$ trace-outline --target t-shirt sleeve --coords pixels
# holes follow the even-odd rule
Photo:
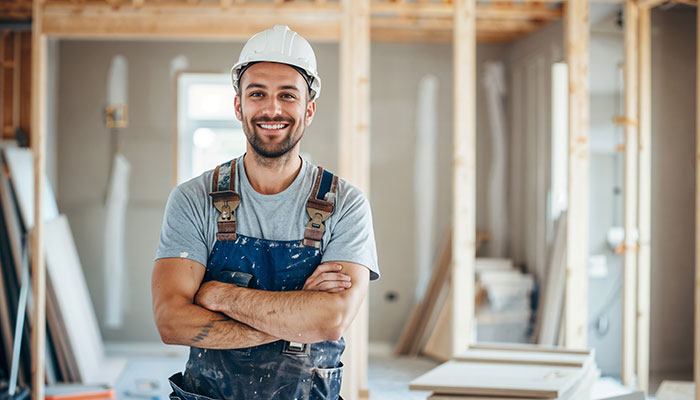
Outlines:
[[[366,266],[370,271],[370,280],[379,279],[380,275],[378,265],[371,210],[368,200],[362,192],[346,183],[337,189],[350,191],[340,205],[338,212],[338,218],[334,223],[331,229],[331,234],[322,257],[322,262],[339,261],[350,262]]]
[[[155,259],[168,258],[187,258],[207,266],[208,250],[206,237],[204,208],[198,199],[197,191],[186,188],[180,185],[171,192],[166,207],[158,246]]]

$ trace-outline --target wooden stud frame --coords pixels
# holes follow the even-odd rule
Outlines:
[[[696,75],[697,94],[696,95],[696,176],[696,205],[695,214],[696,218],[695,235],[695,304],[694,311],[695,309],[694,356],[694,371],[695,393],[695,399],[700,400],[700,7],[697,13],[697,52]]]
[[[634,380],[636,343],[636,323],[637,241],[638,160],[638,132],[637,127],[638,99],[639,99],[637,66],[638,60],[638,7],[635,0],[625,0],[625,29],[624,33],[625,49],[624,82],[624,99],[625,119],[635,122],[624,126],[625,138],[624,167],[623,222],[625,234],[623,252],[624,263],[623,274],[623,310],[622,314],[623,324],[622,347],[622,384],[630,386]]]
[[[170,0],[97,0],[89,2],[66,0],[46,0],[42,14],[45,34],[62,37],[117,38],[139,38],[147,35],[152,38],[183,39],[235,39],[244,40],[275,23],[283,21],[309,40],[338,42],[341,38],[343,1],[328,2],[320,0],[310,1],[257,2],[224,0],[217,2]],[[454,5],[450,0],[440,2],[404,2],[370,1],[369,7],[372,40],[399,42],[432,41],[451,42]],[[521,3],[480,3],[476,5],[477,25],[477,41],[489,43],[504,43],[528,34],[544,26],[548,21],[562,18],[561,0],[544,2],[527,0]]]
[[[32,388],[31,395],[33,400],[44,400],[46,324],[46,271],[45,264],[42,202],[44,187],[42,180],[45,174],[46,127],[45,123],[46,113],[46,104],[45,100],[47,72],[46,66],[47,52],[47,36],[42,32],[41,17],[41,0],[35,0],[33,11],[32,38],[32,88],[36,94],[32,96],[32,124],[31,145],[34,157],[34,226],[31,231],[31,249],[32,253],[31,262],[32,282],[34,301],[34,311],[32,316],[31,333],[31,352]]]
[[[566,4],[565,17],[565,39],[567,54],[569,89],[568,117],[569,121],[568,201],[568,217],[566,247],[567,251],[566,262],[566,279],[564,317],[564,342],[567,347],[586,347],[587,305],[587,282],[589,227],[589,141],[588,137],[589,111],[588,77],[589,7],[589,0],[571,0]]]
[[[340,46],[340,74],[341,78],[339,157],[339,174],[352,183],[369,196],[370,182],[370,148],[369,111],[370,107],[369,88],[370,29],[369,22],[369,0],[343,0],[342,31]],[[368,398],[369,394],[366,388],[367,382],[367,350],[369,317],[368,302],[366,298],[346,335],[347,343],[347,350],[343,356],[345,367],[341,393],[342,397],[349,400]]]
[[[650,284],[651,258],[650,254],[651,240],[651,69],[651,36],[650,29],[651,21],[649,8],[639,8],[638,37],[639,113],[639,147],[638,151],[639,167],[639,185],[638,189],[639,207],[638,221],[639,227],[639,244],[636,297],[637,302],[636,317],[636,366],[638,389],[648,392],[649,386],[650,319]]]
[[[476,39],[476,0],[455,0],[453,52],[453,108],[454,129],[453,134],[453,202],[451,291],[453,298],[451,321],[452,354],[456,355],[465,350],[472,341],[472,328],[474,313],[474,279],[476,216]]]

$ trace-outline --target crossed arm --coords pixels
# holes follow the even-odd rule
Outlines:
[[[282,339],[296,342],[309,343],[340,338],[353,320],[366,293],[369,280],[369,271],[361,265],[343,262],[321,264],[309,278],[302,291],[274,292],[243,288],[230,284],[212,281],[201,284],[206,268],[195,261],[179,258],[157,259],[153,270],[152,287],[154,318],[161,337],[165,343],[215,349],[227,349],[249,347],[272,342]]]

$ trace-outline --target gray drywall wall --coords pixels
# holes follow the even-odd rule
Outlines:
[[[696,13],[692,10],[683,10],[679,7],[666,11],[653,11],[652,16],[652,217],[651,248],[652,267],[651,286],[651,339],[650,366],[652,371],[692,370],[694,297],[693,290],[695,237],[694,223],[695,219],[696,77]]]
[[[129,205],[126,218],[127,310],[123,329],[108,329],[101,323],[105,340],[116,342],[159,342],[151,311],[150,278],[164,207],[173,182],[175,127],[175,85],[169,74],[171,60],[181,54],[187,56],[190,70],[226,72],[237,57],[243,43],[116,41],[66,41],[60,43],[58,114],[58,199],[60,210],[69,217],[98,319],[104,310],[103,236],[104,204],[110,160],[110,134],[102,122],[106,96],[107,74],[111,58],[121,53],[129,62],[129,127],[118,132],[118,147],[132,165]],[[404,251],[415,244],[413,212],[413,158],[415,143],[415,119],[418,82],[426,73],[435,74],[439,80],[437,219],[435,223],[436,240],[442,238],[451,214],[452,70],[451,46],[430,44],[373,44],[371,51],[371,196],[382,279],[370,286],[370,341],[395,342],[410,308],[416,282],[413,253]],[[324,88],[313,124],[308,128],[301,149],[309,153],[315,162],[332,170],[337,170],[339,101],[339,54],[337,44],[314,44]],[[485,171],[488,164],[487,122],[478,102],[478,171]],[[478,61],[503,59],[503,46],[478,46]],[[477,180],[480,196],[477,201],[477,215],[484,215],[485,178],[479,173]],[[392,290],[399,296],[390,302],[385,295]],[[479,85],[478,98],[483,98],[483,85]]]
[[[197,71],[227,72],[242,47],[242,43],[140,42],[62,41],[60,45],[58,143],[58,199],[60,210],[68,215],[98,318],[102,326],[105,340],[123,342],[159,340],[152,317],[150,290],[150,277],[165,204],[173,182],[175,123],[175,85],[169,73],[171,59],[183,53],[189,60],[189,69]],[[126,308],[124,327],[120,329],[105,329],[101,317],[104,309],[103,237],[104,203],[110,161],[110,133],[103,123],[103,110],[106,100],[107,73],[112,57],[119,54],[125,56],[129,64],[129,127],[118,132],[118,150],[125,155],[132,166],[125,238],[127,277],[125,288]],[[316,162],[333,170],[337,169],[337,89],[338,53],[337,46],[323,44],[315,46],[321,64],[324,92],[318,104],[316,118],[307,131],[302,151],[309,152]]]
[[[371,194],[379,255],[383,278],[372,285],[370,301],[370,341],[394,342],[398,337],[411,309],[416,279],[413,246],[417,245],[414,232],[423,228],[415,225],[414,210],[413,185],[421,185],[415,181],[413,161],[415,152],[418,84],[421,78],[427,74],[435,75],[439,81],[437,126],[437,190],[434,229],[435,254],[443,241],[452,213],[452,97],[452,45],[430,44],[380,44],[373,44],[371,53],[372,155]],[[483,62],[503,60],[505,46],[479,45],[477,51],[477,229],[483,229],[486,221],[487,172],[490,166],[490,129],[485,108],[485,93],[483,83]],[[394,301],[389,300],[391,292],[399,295]]]

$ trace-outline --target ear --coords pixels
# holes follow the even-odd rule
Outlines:
[[[241,104],[241,98],[239,94],[236,94],[234,98],[234,107],[236,118],[240,121],[242,121]]]
[[[306,112],[306,121],[305,126],[308,127],[311,123],[315,114],[316,106],[315,102],[316,101],[312,100],[307,103]]]

